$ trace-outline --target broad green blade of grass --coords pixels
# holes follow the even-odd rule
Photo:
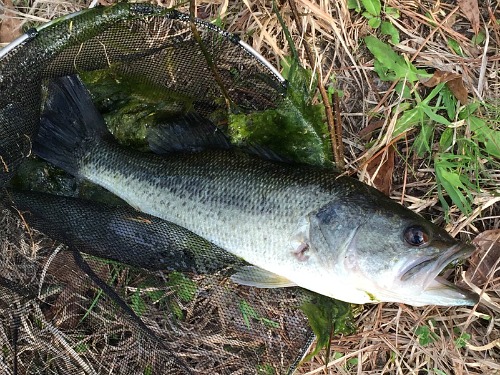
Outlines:
[[[388,80],[405,79],[412,83],[417,81],[419,76],[428,76],[427,72],[416,69],[413,64],[404,59],[404,57],[396,53],[391,46],[381,41],[377,38],[373,36],[367,36],[364,40],[366,45],[375,58],[377,63],[375,66],[375,70],[379,75],[382,80]]]
[[[476,135],[478,141],[484,144],[484,149],[489,155],[493,157],[500,158],[500,131],[495,130],[488,125],[485,120],[482,119],[475,116],[470,116],[468,120],[471,131]]]
[[[463,212],[467,214],[472,211],[472,199],[471,190],[475,190],[475,186],[468,182],[467,176],[461,174],[455,169],[458,163],[454,163],[447,160],[447,156],[451,160],[457,157],[454,155],[442,154],[437,158],[435,160],[435,171],[438,184],[445,190],[454,204]],[[449,205],[441,198],[442,205],[446,207]]]

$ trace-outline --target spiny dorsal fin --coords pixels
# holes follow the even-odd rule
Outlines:
[[[165,154],[175,152],[196,152],[208,149],[227,149],[231,148],[228,137],[209,120],[194,112],[179,117],[170,121],[148,130],[147,139],[151,150],[156,153],[161,154]]]
[[[195,112],[191,112],[153,128],[148,129],[147,139],[151,150],[158,154],[165,154],[177,152],[197,152],[209,149],[225,149],[238,148],[245,152],[259,157],[265,160],[289,163],[292,161],[277,154],[273,151],[255,144],[251,144],[242,146],[233,146],[225,133],[209,120],[200,115]]]

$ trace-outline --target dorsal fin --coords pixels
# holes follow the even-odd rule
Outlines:
[[[162,124],[153,128],[148,129],[147,140],[152,151],[158,154],[166,154],[176,152],[197,152],[209,149],[225,149],[238,148],[245,152],[259,157],[266,160],[290,163],[291,159],[280,156],[273,151],[255,144],[251,144],[240,146],[233,146],[230,142],[229,138],[213,123],[195,112],[190,112],[171,121]]]
[[[250,144],[241,148],[246,152],[250,154],[255,155],[262,159],[270,161],[280,162],[285,163],[289,163],[287,164],[293,163],[293,160],[289,158],[280,155],[268,148],[260,146],[256,144]]]
[[[192,112],[181,116],[173,120],[152,128],[148,129],[147,140],[152,151],[159,154],[163,154],[182,151],[189,152],[196,152],[208,149],[230,149],[231,147],[229,140],[220,129],[215,126],[211,121],[194,112]]]

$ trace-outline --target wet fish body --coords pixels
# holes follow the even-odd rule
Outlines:
[[[471,252],[471,247],[457,242],[441,229],[367,185],[348,177],[340,177],[334,170],[265,160],[237,150],[212,150],[194,153],[179,153],[160,156],[132,151],[117,144],[106,131],[103,122],[78,80],[61,81],[52,89],[53,95],[47,105],[38,139],[34,148],[39,155],[72,173],[100,185],[122,198],[136,209],[169,221],[189,230],[259,268],[248,268],[233,279],[245,284],[266,287],[297,285],[331,297],[355,303],[390,301],[419,305],[431,304],[448,305],[474,304],[477,297],[438,278],[440,271],[450,262]],[[154,149],[164,141],[159,133],[150,138]]]

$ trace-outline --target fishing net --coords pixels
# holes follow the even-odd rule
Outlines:
[[[194,373],[229,374],[284,374],[293,372],[309,345],[313,336],[301,306],[315,302],[316,295],[297,288],[266,290],[237,286],[228,280],[231,270],[243,262],[180,227],[137,212],[118,201],[114,204],[11,190],[3,195],[0,219],[0,317],[1,373],[8,374],[171,374]],[[49,82],[59,77],[80,74],[89,86],[105,87],[105,91],[95,91],[100,110],[111,118],[117,114],[109,107],[119,103],[130,104],[135,91],[149,91],[164,104],[153,111],[167,117],[190,110],[223,124],[229,110],[243,114],[275,107],[286,93],[286,81],[261,57],[232,34],[176,11],[143,4],[121,4],[110,7],[85,10],[31,30],[0,52],[0,187],[12,186],[13,176],[23,170],[31,177],[31,189],[53,192],[60,188],[67,195],[80,196],[84,190],[71,176],[55,171],[48,164],[38,168],[23,162],[31,157],[32,141],[37,132]],[[149,109],[136,103],[120,120],[129,116],[147,128],[149,119],[157,119]],[[141,149],[141,140],[125,138],[125,143]],[[103,192],[92,192],[85,197],[100,197]]]

